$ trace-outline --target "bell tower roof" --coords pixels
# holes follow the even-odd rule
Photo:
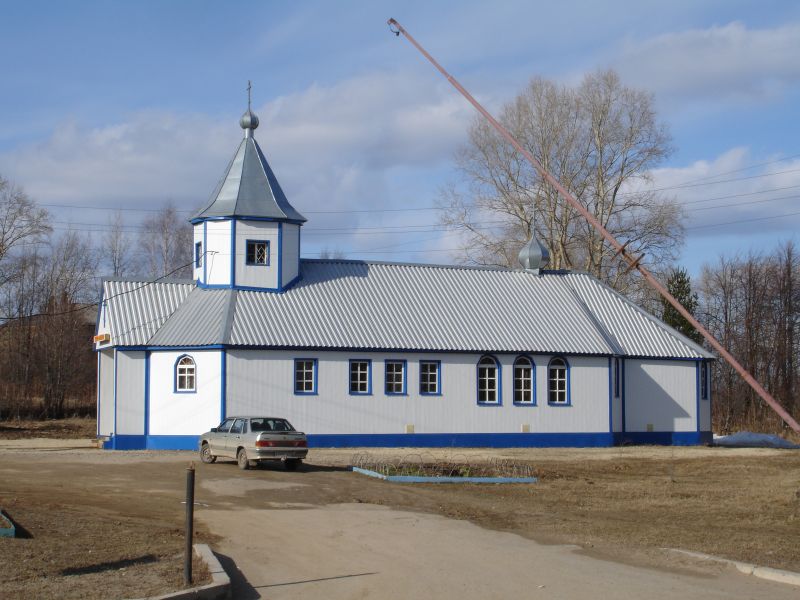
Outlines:
[[[215,217],[251,217],[303,224],[307,219],[290,204],[256,140],[253,134],[259,123],[258,117],[251,111],[248,98],[248,108],[240,120],[240,125],[244,130],[245,134],[219,183],[211,196],[209,203],[191,218],[192,222]]]

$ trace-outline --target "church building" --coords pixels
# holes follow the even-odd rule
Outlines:
[[[444,447],[608,446],[624,443],[698,444],[711,442],[711,393],[707,367],[714,356],[586,273],[546,270],[547,250],[534,239],[520,254],[520,269],[301,258],[301,232],[306,219],[290,204],[254,136],[259,120],[249,109],[239,121],[245,134],[209,203],[193,216],[193,278],[189,280],[105,280],[94,344],[98,363],[97,432],[109,449],[197,449],[198,436],[231,415],[282,416],[308,435],[310,447]]]

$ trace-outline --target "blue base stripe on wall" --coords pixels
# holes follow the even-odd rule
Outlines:
[[[713,436],[712,432],[696,432],[628,432],[615,434],[615,441],[616,445],[635,444],[666,445],[688,446],[689,445],[707,445],[713,443]]]
[[[199,435],[118,435],[112,437],[104,443],[104,449],[123,450],[198,450],[198,445]]]
[[[502,448],[525,447],[600,447],[613,445],[614,439],[612,433],[449,433],[427,434],[308,434],[308,445],[312,448],[358,447],[487,447]]]
[[[621,444],[688,445],[711,444],[712,432],[638,432],[616,433],[601,432],[597,433],[450,433],[428,434],[309,434],[308,438],[309,448],[394,447],[475,447],[498,448],[550,447],[605,447]],[[199,435],[119,435],[111,437],[105,444],[103,448],[117,450],[198,450]]]

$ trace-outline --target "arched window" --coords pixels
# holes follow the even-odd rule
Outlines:
[[[175,368],[175,390],[178,392],[196,392],[196,367],[194,359],[191,356],[183,355],[176,361]]]
[[[534,404],[534,388],[533,383],[534,379],[533,364],[531,360],[524,356],[519,356],[514,363],[514,379],[513,402],[519,404]]]
[[[564,358],[556,357],[551,360],[548,367],[548,400],[549,404],[560,405],[565,405],[569,404],[568,384],[568,365]]]
[[[493,404],[499,403],[498,372],[499,371],[497,362],[491,356],[484,356],[479,360],[477,373],[478,403]]]

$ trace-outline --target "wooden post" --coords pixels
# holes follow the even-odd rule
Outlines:
[[[194,502],[195,470],[192,462],[186,472],[186,508],[185,531],[185,546],[184,569],[184,584],[189,586],[192,582],[192,565],[193,543],[193,512]]]

